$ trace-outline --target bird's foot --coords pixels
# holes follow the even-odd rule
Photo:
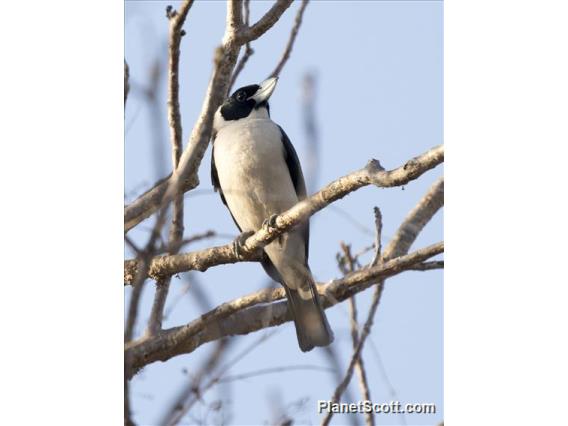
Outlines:
[[[242,252],[242,248],[245,243],[247,239],[255,233],[255,231],[246,231],[242,233],[233,241],[233,250],[235,255],[239,260],[243,260]]]
[[[273,214],[267,219],[263,222],[262,226],[267,232],[271,232],[272,230],[276,228],[276,220],[278,216],[277,214]]]

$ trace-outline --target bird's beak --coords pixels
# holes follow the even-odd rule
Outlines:
[[[250,97],[258,104],[266,101],[269,99],[275,88],[279,77],[271,77],[260,83],[260,87],[257,91],[254,96]]]

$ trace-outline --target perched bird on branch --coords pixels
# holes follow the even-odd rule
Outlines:
[[[238,255],[240,246],[244,240],[262,226],[273,227],[276,215],[290,208],[306,197],[306,187],[298,157],[288,137],[282,128],[271,120],[268,101],[277,84],[277,78],[270,78],[257,85],[248,85],[237,90],[217,109],[214,120],[211,174],[214,188],[219,191],[223,202],[228,208],[237,226],[243,234],[241,240],[236,242],[235,249]],[[305,223],[265,246],[262,265],[269,276],[285,288],[289,309],[294,320],[300,349],[307,352],[317,346],[328,346],[333,340],[333,335],[319,300],[316,287],[308,265],[309,239],[309,222]]]

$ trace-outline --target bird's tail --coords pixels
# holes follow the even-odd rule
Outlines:
[[[302,298],[299,291],[291,289],[284,285],[287,297],[289,309],[294,320],[299,346],[303,352],[309,351],[316,346],[327,346],[332,342],[334,337],[324,312],[321,306],[315,285],[310,279],[309,286],[310,290],[310,294],[306,299]]]

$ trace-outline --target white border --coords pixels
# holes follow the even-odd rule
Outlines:
[[[0,27],[3,59],[0,94],[2,109],[0,168],[2,187],[2,294],[0,298],[0,323],[2,328],[1,377],[3,392],[0,424],[122,424],[123,287],[121,283],[122,271],[123,136],[122,132],[123,6],[120,2],[37,1],[33,2],[6,2],[2,7]]]
[[[445,393],[446,425],[511,424],[567,424],[566,396],[567,370],[567,308],[568,296],[565,266],[567,232],[566,189],[566,155],[568,119],[568,83],[566,2],[483,1],[469,2],[448,1],[445,6],[445,97],[446,187],[445,363]]]

